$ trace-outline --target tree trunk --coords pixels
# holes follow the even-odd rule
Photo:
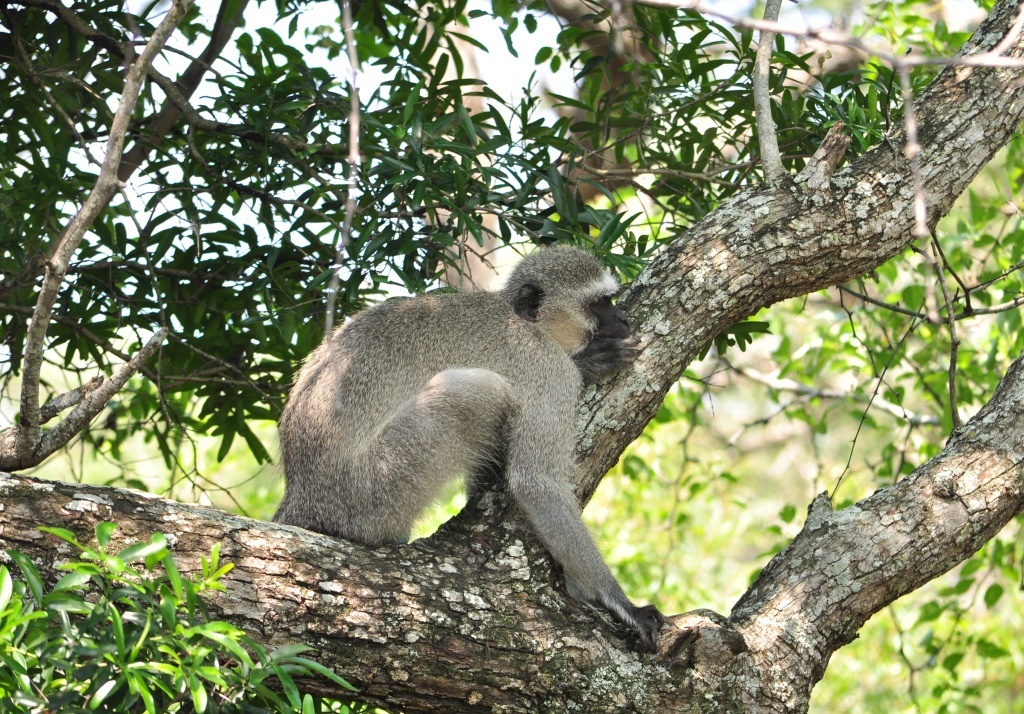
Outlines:
[[[543,550],[501,493],[487,493],[435,536],[409,545],[371,549],[302,531],[122,490],[6,476],[0,478],[0,547],[21,549],[47,572],[70,555],[68,547],[35,528],[57,524],[88,538],[99,520],[120,522],[118,537],[133,543],[159,530],[170,535],[181,565],[194,567],[216,542],[236,567],[211,610],[272,646],[297,642],[313,645],[321,660],[359,687],[357,698],[397,711],[490,712],[785,712],[806,710],[811,688],[821,677],[833,652],[852,639],[870,615],[970,556],[1024,506],[1024,362],[1018,359],[987,406],[951,438],[943,453],[900,482],[836,513],[823,495],[813,502],[801,535],[773,559],[727,618],[704,611],[677,616],[663,632],[659,655],[640,653],[605,615],[566,598]],[[900,137],[857,159],[817,190],[803,177],[774,189],[751,189],[725,204],[660,254],[635,282],[626,301],[644,349],[634,369],[588,393],[580,412],[580,496],[587,500],[605,472],[656,412],[663,396],[692,358],[722,329],[767,304],[856,278],[897,254],[912,243],[914,183]],[[1017,128],[1024,114],[1024,69],[952,67],[943,71],[916,105],[929,221],[934,224]],[[1016,1],[1002,0],[961,53],[976,54],[999,43],[1017,15]],[[346,696],[325,681],[308,683],[312,690]],[[1009,55],[1024,55],[1023,38],[1015,37]]]

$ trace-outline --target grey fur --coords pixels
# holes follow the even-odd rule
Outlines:
[[[496,292],[468,292],[386,301],[365,311],[328,337],[301,369],[278,427],[287,492],[273,520],[370,545],[406,542],[414,521],[452,479],[462,474],[470,480],[498,460],[504,464],[508,489],[564,573],[567,589],[575,599],[605,607],[653,650],[662,619],[654,607],[637,608],[627,599],[601,557],[581,519],[572,484],[575,411],[583,383],[581,372],[598,375],[631,362],[636,344],[629,339],[609,340],[603,350],[586,350],[601,327],[587,307],[594,299],[612,296],[618,287],[591,255],[578,249],[549,248],[530,255],[517,266],[505,288]],[[525,319],[515,305],[524,285],[542,295],[535,319]]]

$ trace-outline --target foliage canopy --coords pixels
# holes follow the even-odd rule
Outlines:
[[[66,376],[85,382],[98,366],[107,371],[162,325],[174,337],[83,439],[122,468],[123,480],[138,485],[124,444],[138,431],[158,447],[169,470],[186,461],[182,442],[196,433],[215,435],[223,459],[240,436],[260,461],[269,458],[259,422],[276,419],[296,367],[323,337],[327,288],[342,234],[338,318],[395,292],[433,288],[462,245],[489,252],[494,244],[586,243],[629,279],[659,247],[679,237],[726,199],[762,179],[750,81],[755,45],[752,33],[697,13],[637,4],[628,28],[600,5],[565,8],[556,24],[547,2],[455,2],[417,6],[385,0],[369,0],[355,7],[355,44],[364,67],[357,185],[346,182],[351,110],[343,35],[333,2],[279,2],[256,15],[244,0],[225,0],[214,18],[195,8],[145,86],[131,126],[132,180],[80,246],[56,308],[47,351],[51,395],[63,391]],[[685,569],[659,577],[666,567],[628,544],[645,541],[666,560],[684,548],[678,531],[717,517],[731,526],[709,536],[719,549],[736,537],[760,554],[779,549],[810,492],[828,487],[842,504],[899,478],[936,453],[953,425],[949,391],[950,317],[956,317],[959,343],[953,370],[959,409],[968,415],[987,400],[1006,364],[1023,350],[1024,243],[1019,196],[1024,157],[1020,141],[1013,142],[936,230],[936,253],[926,241],[854,283],[774,308],[724,334],[667,401],[648,433],[616,471],[628,524],[612,554],[635,591],[657,593],[682,608],[728,597],[735,570],[709,580]],[[126,59],[160,19],[162,7],[100,0],[67,8],[54,0],[25,0],[0,6],[0,320],[7,392],[20,372],[27,325],[48,253],[93,184]],[[1018,595],[1019,534],[1013,526],[937,591],[922,598],[895,637],[910,676],[913,706],[952,711],[978,706],[977,668],[1024,657],[1018,643],[991,629],[965,630],[965,612],[982,604],[994,613]],[[773,58],[773,112],[787,169],[800,170],[834,123],[844,122],[854,156],[885,141],[902,119],[902,99],[891,68],[871,56],[809,82],[832,56],[779,38]],[[868,4],[850,31],[900,54],[907,49],[951,56],[969,34],[937,20],[930,2]],[[492,66],[516,57],[531,74],[522,92],[509,94]],[[764,475],[766,462],[803,478],[781,489]],[[800,456],[789,456],[779,441],[797,432],[810,444]],[[753,483],[749,506],[729,509],[744,481]],[[740,391],[718,392],[720,371],[729,369]],[[936,70],[919,66],[911,78],[916,92]],[[222,52],[217,40],[236,19],[241,25]],[[571,91],[549,90],[548,81],[568,73]],[[350,192],[358,210],[345,212]]]

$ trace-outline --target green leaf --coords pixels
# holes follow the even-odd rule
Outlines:
[[[109,543],[114,532],[117,528],[117,524],[112,522],[101,522],[96,527],[96,533],[98,545],[101,549],[106,547]]]
[[[789,523],[793,522],[796,514],[796,507],[792,504],[786,504],[779,513],[780,517],[784,522]]]
[[[86,572],[73,572],[63,575],[53,588],[54,592],[70,589],[75,589],[83,586],[90,582],[93,576]]]
[[[331,669],[315,661],[300,657],[289,658],[291,662],[300,665],[306,669],[319,674],[324,677],[326,677],[340,686],[355,692],[356,688],[339,676]]]
[[[37,603],[42,604],[44,598],[43,583],[36,568],[28,557],[19,551],[9,550],[8,554],[14,562],[18,565],[24,579],[33,597]]]
[[[980,656],[986,659],[997,659],[1006,657],[1010,654],[1006,650],[984,639],[982,639],[977,642],[976,648]]]
[[[88,708],[91,710],[97,710],[103,702],[112,694],[117,690],[124,681],[124,677],[117,677],[119,678],[109,680],[100,685],[96,692],[92,695],[88,701]]]
[[[196,711],[200,714],[206,711],[208,699],[208,694],[204,685],[196,675],[190,674],[188,677],[188,685]]]
[[[8,570],[4,565],[0,564],[0,614],[4,611],[11,599],[13,588],[13,581]]]
[[[168,551],[168,544],[166,538],[163,534],[157,533],[151,537],[149,542],[136,543],[124,549],[117,554],[117,558],[126,564],[130,563],[153,556],[159,557]]]
[[[125,641],[123,624],[120,613],[115,607],[109,607],[110,621],[113,631],[117,648],[118,654],[122,655],[126,653]]]
[[[987,608],[991,609],[998,603],[1004,592],[1003,586],[997,583],[994,583],[987,588],[984,595],[984,601]]]
[[[62,528],[45,526],[41,526],[37,529],[42,532],[49,533],[58,537],[78,547],[82,546],[76,539],[75,535],[72,531]]]

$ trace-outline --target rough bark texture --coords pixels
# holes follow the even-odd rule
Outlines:
[[[900,133],[835,173],[830,190],[806,190],[800,176],[792,185],[746,191],[727,202],[661,253],[634,283],[625,304],[645,348],[635,369],[590,394],[581,413],[581,496],[589,499],[601,478],[652,417],[670,386],[706,344],[730,325],[768,305],[850,280],[873,269],[913,243],[913,183],[909,161],[902,156],[903,137]],[[1024,72],[1020,68],[984,70],[966,67],[947,67],[916,102],[921,165],[930,226],[943,216],[998,149],[1010,139],[1024,117]],[[1003,0],[958,54],[977,54],[998,44],[1016,16],[1017,3]],[[1015,58],[1024,55],[1024,40],[1018,36],[1007,53]]]
[[[832,512],[825,497],[812,503],[803,532],[768,565],[728,618],[704,610],[676,617],[664,631],[658,656],[635,651],[606,616],[565,598],[543,552],[501,495],[487,494],[434,537],[408,546],[369,549],[311,534],[132,492],[0,476],[0,548],[18,548],[49,571],[70,553],[36,526],[61,525],[88,537],[100,519],[120,522],[119,538],[136,542],[157,530],[170,534],[181,563],[194,565],[216,542],[234,563],[229,592],[214,603],[214,611],[272,645],[301,641],[314,647],[322,660],[359,686],[358,698],[408,712],[800,712],[834,651],[851,640],[867,618],[893,600],[962,562],[1024,507],[1024,363],[1018,359],[988,406],[955,435],[940,455],[898,483],[843,511]],[[627,302],[645,347],[637,368],[588,395],[580,416],[580,495],[588,498],[603,474],[655,413],[662,396],[704,344],[725,327],[767,304],[845,281],[881,264],[911,243],[913,190],[910,170],[898,152],[883,146],[839,171],[829,187],[809,188],[801,178],[774,189],[752,190],[726,204],[661,254],[637,281]],[[929,221],[935,222],[1020,123],[1024,110],[1023,70],[950,68],[942,73],[918,104]],[[964,51],[975,53],[998,43],[1017,10],[1015,1],[1002,0]],[[335,691],[318,681],[309,685],[324,693]],[[1021,56],[1022,38],[1016,38],[1011,53]]]

